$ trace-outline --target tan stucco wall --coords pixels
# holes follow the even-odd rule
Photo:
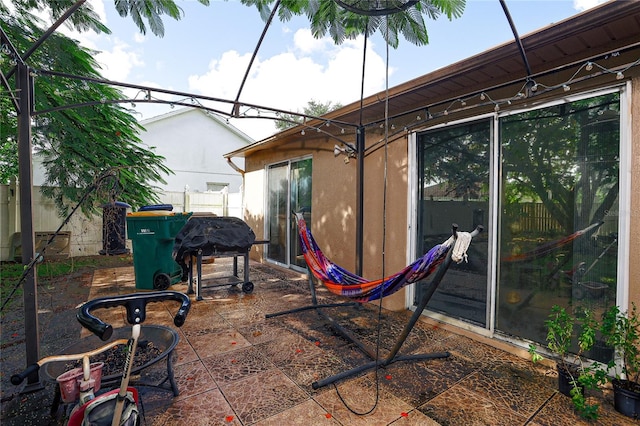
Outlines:
[[[245,219],[255,232],[258,239],[268,238],[264,235],[265,183],[265,167],[270,164],[311,155],[313,159],[312,190],[312,230],[319,245],[328,257],[345,268],[355,272],[356,260],[356,173],[357,161],[353,158],[345,164],[344,155],[334,156],[333,151],[335,140],[324,137],[311,140],[306,138],[304,143],[293,141],[274,149],[253,154],[246,159],[245,188]],[[383,226],[386,230],[385,275],[390,275],[406,265],[407,210],[407,143],[405,137],[388,145],[386,208],[386,225],[383,221],[385,154],[383,145],[365,157],[365,169],[363,275],[370,279],[382,278],[382,240]],[[383,303],[386,308],[395,310],[404,309],[404,291],[386,299]],[[261,259],[263,248],[257,245],[251,257],[256,260]],[[379,141],[382,136],[378,133],[367,138],[367,146]]]
[[[313,199],[312,230],[320,246],[328,257],[345,268],[355,272],[356,256],[356,160],[352,159],[345,165],[343,155],[334,158],[333,149],[336,140],[325,137],[303,140],[292,140],[273,149],[260,151],[249,155],[246,160],[245,189],[246,218],[260,240],[264,237],[265,165],[309,155],[313,156]],[[369,149],[365,158],[365,192],[363,274],[367,279],[375,279],[396,272],[411,261],[406,255],[407,242],[408,150],[407,139],[405,135],[388,143],[386,195],[384,190],[385,160],[384,137],[377,128],[375,132],[370,127],[367,131],[366,145]],[[619,206],[620,212],[630,212],[629,260],[622,265],[629,270],[629,302],[635,302],[640,308],[640,239],[633,237],[640,234],[640,76],[632,80],[631,129],[630,139],[632,154],[631,187],[630,206]],[[405,309],[405,290],[383,300],[383,307],[394,310]],[[386,232],[385,261],[384,272],[382,266],[383,250],[382,231]],[[254,259],[261,259],[262,245],[254,249]]]

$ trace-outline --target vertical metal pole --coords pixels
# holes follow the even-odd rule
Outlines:
[[[20,211],[21,241],[21,252],[23,265],[29,265],[35,258],[35,247],[33,223],[33,212],[32,189],[33,185],[32,168],[31,117],[33,109],[32,99],[33,93],[33,80],[30,75],[29,67],[20,61],[17,65],[17,73],[16,80],[19,93],[18,135],[19,177]],[[33,266],[24,281],[23,289],[25,330],[26,362],[27,366],[37,362],[40,358],[39,343],[37,290],[37,266]],[[38,374],[36,373],[28,377],[27,386],[39,383]]]
[[[357,160],[357,173],[356,177],[357,183],[356,210],[356,274],[362,276],[363,264],[363,232],[364,210],[364,161],[365,139],[365,130],[364,126],[359,126],[357,130],[356,140]]]

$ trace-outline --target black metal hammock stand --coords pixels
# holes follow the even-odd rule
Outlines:
[[[382,280],[368,281],[343,269],[326,258],[316,244],[303,219],[298,214],[298,227],[304,255],[307,265],[312,305],[265,315],[269,318],[310,310],[314,310],[340,335],[355,345],[373,361],[366,364],[312,383],[312,388],[317,389],[341,380],[357,375],[362,372],[402,361],[418,361],[449,357],[449,352],[440,352],[425,354],[397,355],[453,261],[461,262],[467,249],[460,246],[470,243],[471,239],[482,231],[483,227],[479,226],[471,233],[458,232],[456,223],[452,225],[452,237],[446,242],[433,248],[425,255],[406,267],[401,271]],[[361,341],[354,333],[343,327],[335,320],[324,312],[324,308],[347,306],[381,298],[407,285],[422,279],[435,272],[426,290],[423,294],[414,312],[387,357],[378,360],[377,351]],[[312,275],[314,276],[331,291],[356,300],[352,302],[325,304],[318,304]],[[367,296],[363,297],[362,287],[366,288]],[[344,288],[341,292],[336,291],[336,286]],[[393,291],[388,291],[393,286]]]

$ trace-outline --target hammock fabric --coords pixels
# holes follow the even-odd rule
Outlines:
[[[502,258],[502,262],[517,262],[527,260],[536,259],[541,257],[570,242],[592,230],[596,229],[601,226],[604,222],[599,222],[590,225],[587,227],[574,233],[557,240],[545,243],[528,252]]]
[[[335,294],[348,297],[362,303],[374,300],[391,295],[405,286],[416,282],[430,275],[445,258],[453,240],[451,239],[430,249],[427,253],[397,273],[383,279],[371,281],[352,273],[330,261],[319,248],[302,215],[295,212],[302,251],[308,267],[315,277],[325,285],[329,291]]]

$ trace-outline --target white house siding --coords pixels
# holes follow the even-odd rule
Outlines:
[[[166,184],[158,184],[166,191],[184,191],[186,185],[191,192],[207,192],[207,183],[228,183],[229,193],[239,193],[242,185],[242,176],[230,166],[223,157],[225,153],[245,146],[254,141],[221,118],[217,116],[199,109],[185,108],[142,121],[141,125],[147,129],[139,135],[145,145],[159,155],[165,157],[165,165],[175,173],[166,177]],[[237,161],[238,167],[244,168],[244,161]]]

